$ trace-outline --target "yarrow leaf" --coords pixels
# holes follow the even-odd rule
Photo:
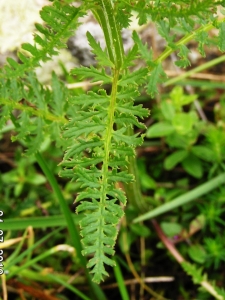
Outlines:
[[[71,73],[73,75],[80,75],[82,79],[83,78],[86,77],[90,77],[92,78],[92,82],[101,81],[104,83],[110,83],[112,82],[112,78],[106,74],[104,70],[100,71],[92,66],[89,67],[91,68],[84,67],[80,67],[72,70]]]
[[[114,67],[114,65],[108,57],[105,51],[103,51],[100,45],[100,43],[97,43],[93,36],[92,36],[90,32],[87,32],[87,38],[91,47],[92,47],[92,52],[96,55],[96,59],[101,65],[105,66]]]
[[[147,88],[147,90],[148,94],[152,97],[154,97],[154,95],[158,93],[157,84],[158,84],[164,81],[166,77],[166,75],[161,64],[162,63],[160,63],[156,65],[152,71],[149,77]]]

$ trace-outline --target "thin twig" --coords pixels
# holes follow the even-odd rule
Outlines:
[[[146,283],[153,283],[166,282],[170,282],[174,281],[174,277],[160,276],[158,277],[146,277],[141,280]],[[140,283],[136,278],[132,279],[129,279],[124,281],[125,285],[141,284]],[[110,289],[118,287],[118,283],[111,283],[113,284],[101,285],[102,290],[103,289]]]
[[[3,300],[8,300],[8,297],[6,285],[6,278],[5,274],[2,274],[1,279],[2,277],[2,286],[3,296]]]

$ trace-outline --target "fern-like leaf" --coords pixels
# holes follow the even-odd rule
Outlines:
[[[77,21],[78,17],[82,15],[79,9],[72,6],[67,5],[63,5],[58,1],[54,1],[52,6],[46,6],[41,10],[40,14],[42,18],[46,23],[47,27],[36,23],[36,29],[45,37],[42,37],[37,33],[34,38],[35,44],[33,45],[26,43],[22,45],[22,49],[29,53],[29,55],[25,55],[24,53],[20,52],[18,55],[22,62],[21,64],[10,58],[8,61],[9,65],[2,69],[0,73],[0,77],[9,79],[22,77],[27,72],[40,65],[40,61],[45,61],[50,60],[52,56],[58,54],[58,49],[66,47],[66,43],[67,39],[71,36],[72,32],[77,25]]]
[[[161,64],[157,64],[151,73],[149,79],[147,89],[148,93],[153,97],[158,91],[157,86],[157,84],[163,82],[163,81],[166,77],[166,75],[163,69]]]
[[[102,65],[105,66],[114,67],[113,63],[110,60],[107,55],[105,51],[103,51],[100,45],[100,43],[97,43],[94,38],[90,33],[91,32],[87,32],[87,38],[89,42],[89,43],[93,50],[92,51],[96,56],[97,61]]]
[[[83,255],[93,255],[88,264],[93,274],[93,280],[99,283],[107,274],[104,267],[104,263],[113,267],[114,261],[109,257],[115,253],[113,249],[118,231],[116,227],[123,214],[123,207],[120,205],[125,205],[126,199],[124,192],[115,186],[117,182],[129,183],[134,180],[133,176],[126,171],[128,164],[128,158],[134,155],[134,148],[142,143],[143,137],[137,134],[127,135],[126,131],[129,126],[135,125],[140,128],[146,127],[136,119],[148,116],[148,110],[144,109],[141,105],[133,106],[133,98],[137,97],[139,94],[135,87],[138,82],[142,82],[148,70],[142,69],[135,72],[122,75],[120,79],[118,72],[111,77],[93,67],[89,69],[81,67],[72,71],[73,74],[92,77],[96,80],[103,79],[104,82],[113,82],[112,93],[109,97],[104,90],[100,89],[97,93],[93,92],[89,92],[85,95],[80,95],[70,99],[70,103],[74,105],[78,108],[77,114],[70,121],[65,127],[63,137],[70,145],[65,153],[63,161],[61,165],[65,168],[61,173],[81,183],[82,191],[77,195],[76,202],[80,203],[77,208],[77,213],[83,211],[85,215],[80,223],[82,239],[84,246]],[[118,84],[121,84],[120,91],[116,90]]]
[[[106,74],[104,70],[100,71],[92,66],[90,66],[90,68],[85,67],[81,67],[76,69],[71,72],[71,74],[78,75],[82,76],[80,77],[82,78],[86,77],[90,77],[92,78],[92,82],[101,81],[104,83],[110,83],[112,82],[112,78]]]

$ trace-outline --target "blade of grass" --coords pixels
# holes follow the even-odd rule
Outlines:
[[[209,80],[204,80],[194,79],[196,80],[186,79],[188,80],[184,80],[177,83],[177,85],[185,86],[189,85],[193,87],[202,87],[200,88],[206,90],[211,89],[225,89],[225,85],[224,82],[209,82]]]
[[[9,268],[14,265],[15,265],[20,262],[21,262],[24,257],[30,252],[34,249],[35,249],[40,245],[46,241],[48,239],[60,231],[63,228],[59,228],[55,230],[46,235],[30,247],[17,256],[11,260],[9,256],[9,260],[6,260],[5,265]],[[8,280],[8,277],[7,278]]]
[[[14,270],[10,273],[8,277],[10,278],[19,273],[23,270],[33,265],[37,262],[47,257],[52,255],[57,252],[62,250],[70,252],[73,250],[75,249],[71,247],[72,246],[64,245],[58,245],[42,253],[36,257],[26,262],[15,270]],[[82,299],[87,300],[91,300],[90,298],[85,295],[77,289],[61,279],[56,277],[55,275],[51,277],[51,274],[50,277],[51,278],[53,277],[55,281],[65,286],[70,289],[77,295]],[[64,246],[65,249],[64,250],[62,246]]]
[[[73,247],[66,245],[57,245],[35,257],[25,262],[21,265],[17,268],[19,269],[10,272],[7,279],[9,279],[16,275],[21,271],[31,266],[37,262],[45,258],[54,254],[59,251],[66,251],[70,252],[75,251]],[[31,250],[30,249],[30,248],[28,248],[26,252]],[[8,264],[7,267],[8,268],[9,268]]]
[[[114,260],[116,264],[114,268],[112,269],[114,269],[114,273],[117,281],[120,292],[121,298],[123,300],[128,300],[130,299],[127,291],[126,284],[125,286],[124,281],[122,273],[119,265],[115,257],[114,256]]]
[[[26,229],[23,235],[21,240],[11,255],[8,257],[7,262],[8,264],[11,260],[12,261],[17,257],[18,257],[19,254],[21,250],[26,238],[28,233],[28,229]]]
[[[134,219],[133,222],[135,223],[149,219],[153,218],[166,212],[190,202],[216,188],[222,184],[225,183],[225,173],[223,173],[212,179],[207,182],[188,192],[178,197],[173,200],[158,207],[149,212],[146,213]]]
[[[86,267],[87,263],[87,261],[85,257],[81,255],[82,247],[79,234],[79,233],[75,225],[73,220],[72,215],[67,205],[62,193],[56,180],[54,175],[52,173],[48,167],[48,165],[42,156],[38,151],[35,155],[37,161],[42,170],[46,176],[59,202],[59,204],[61,208],[61,210],[65,217],[70,235],[72,239],[72,242],[76,250],[77,254],[77,256],[81,264],[85,271],[86,276],[89,284],[93,292],[93,296],[97,299],[107,300],[103,292],[98,285],[93,282],[92,283],[91,277]],[[21,126],[17,123],[16,119],[12,113],[10,115],[15,128],[19,128]]]
[[[52,278],[48,277],[49,274],[53,276],[53,278],[57,276],[58,277],[64,281],[67,282],[67,281],[75,285],[80,285],[78,284],[84,285],[86,282],[86,278],[84,274],[74,277],[74,278],[71,282],[71,274],[67,274],[56,272],[58,271],[54,272],[52,269],[45,270],[47,269],[36,264],[34,264],[31,269],[25,269],[20,271],[20,278],[29,279],[27,280],[43,283],[52,283],[56,282]],[[19,266],[11,266],[10,270],[15,272],[18,273]]]
[[[96,298],[96,299],[100,299],[105,300],[106,298],[103,292],[98,285],[93,282],[92,283],[91,277],[86,267],[87,263],[86,257],[85,257],[81,254],[82,248],[82,247],[79,234],[73,220],[72,215],[67,205],[62,193],[54,176],[48,167],[48,166],[44,159],[41,155],[40,153],[36,153],[36,158],[42,170],[46,176],[51,186],[57,197],[62,211],[65,217],[70,235],[72,239],[72,242],[76,250],[77,256],[79,260],[85,271],[86,276],[89,284]]]
[[[70,235],[71,235],[73,245],[77,251],[77,255],[80,262],[82,266],[86,269],[86,261],[85,257],[81,255],[82,247],[78,231],[75,225],[73,220],[72,215],[68,207],[61,191],[55,177],[52,173],[42,155],[38,152],[35,155],[37,161],[42,170],[50,184],[59,202],[60,207],[62,212],[65,217]],[[19,128],[20,126],[17,122],[17,121],[13,114],[11,114],[11,119],[16,128]],[[28,137],[27,140],[29,139]]]
[[[52,280],[50,281],[54,281],[62,285],[67,288],[73,292],[77,295],[81,297],[81,299],[87,300],[91,300],[92,299],[88,297],[81,292],[69,283],[64,280],[58,276],[52,275],[54,274],[47,274],[46,277],[50,279]],[[36,265],[34,267],[36,270],[41,271],[42,269],[42,268]]]
[[[73,286],[70,284],[64,281],[60,278],[50,274],[48,274],[48,278],[49,277],[52,279],[56,282],[60,284],[70,290],[75,294],[77,295],[82,299],[86,300],[90,300],[92,299],[88,297],[81,292]]]
[[[35,156],[39,165],[47,178],[47,179],[51,186],[59,202],[61,210],[64,215],[67,222],[68,230],[72,238],[72,241],[73,245],[77,251],[78,258],[84,268],[86,265],[86,259],[81,255],[82,248],[78,231],[75,225],[73,220],[72,215],[66,202],[61,191],[57,182],[54,176],[48,167],[48,166],[41,154],[38,151]]]
[[[25,230],[28,226],[32,226],[34,228],[38,228],[59,227],[65,227],[67,226],[67,222],[64,216],[65,215],[55,215],[57,216],[32,217],[20,219],[4,219],[4,221],[1,225],[1,229],[4,230]],[[74,214],[72,217],[74,223],[78,225],[78,223],[82,217],[81,215],[79,216]]]

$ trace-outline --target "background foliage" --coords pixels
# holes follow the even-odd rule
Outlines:
[[[17,58],[9,58],[0,71],[1,157],[0,190],[1,204],[0,208],[4,213],[4,222],[1,227],[4,231],[4,265],[5,273],[2,277],[2,298],[7,300],[6,295],[42,299],[110,299],[115,297],[123,299],[148,299],[150,295],[154,299],[224,299],[224,211],[225,153],[223,77],[214,77],[223,70],[225,44],[224,39],[224,1],[113,1],[113,7],[110,1],[82,1],[78,7],[68,4],[72,1],[55,1],[41,10],[40,15],[44,23],[35,25],[34,44],[24,43],[17,54]],[[63,63],[59,63],[63,75],[60,79],[54,71],[47,86],[40,81],[35,72],[40,63],[50,61],[66,43],[89,8],[102,27],[105,37],[106,49],[102,49],[89,32],[87,37],[96,60],[96,65],[88,67],[79,66],[68,72]],[[165,46],[161,52],[143,42],[137,30],[133,32],[134,45],[125,55],[119,30],[130,26],[133,14],[137,17],[139,26],[153,23]],[[191,64],[191,48],[197,49],[204,60],[194,68]],[[171,61],[176,71],[175,78],[168,79],[168,66]],[[202,71],[210,68],[209,81],[194,78],[206,76]],[[87,94],[81,86],[91,80]],[[115,257],[111,257],[118,232]],[[217,52],[215,59],[210,58],[212,49]],[[105,283],[100,286],[92,282],[92,278],[97,283],[104,279]],[[89,264],[81,253],[87,256],[91,253]],[[67,88],[77,83],[79,88]],[[87,265],[94,275],[91,279]],[[91,292],[86,292],[87,282]],[[80,204],[73,204],[75,198]],[[160,283],[148,284],[154,280]],[[75,207],[79,215],[74,214]]]

